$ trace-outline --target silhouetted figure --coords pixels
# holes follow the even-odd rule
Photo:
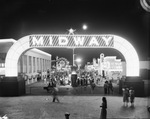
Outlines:
[[[130,87],[129,93],[131,106],[133,107],[134,105],[135,93],[132,87]]]
[[[92,95],[96,86],[93,80],[91,83],[91,91]]]
[[[124,88],[122,89],[123,93],[123,98],[124,106],[128,106],[129,98],[129,89],[128,88]]]
[[[80,84],[80,80],[78,76],[77,81],[77,86],[81,85]]]
[[[104,94],[107,94],[108,90],[108,81],[105,81],[104,86]]]
[[[50,72],[48,68],[47,73],[47,78],[51,77],[50,76]]]
[[[41,79],[40,73],[39,75],[38,73],[37,80],[38,81],[42,80]]]
[[[81,78],[81,86],[83,86],[84,85],[83,78]]]
[[[106,119],[107,117],[107,102],[106,97],[102,97],[102,105],[99,107],[103,108],[101,110],[100,119]]]
[[[113,86],[111,81],[109,81],[108,86],[108,95],[110,92],[111,91],[113,95]]]
[[[60,102],[58,98],[58,88],[56,87],[54,87],[52,93],[53,97],[53,101],[51,102],[55,102],[56,99],[58,103],[59,102]]]

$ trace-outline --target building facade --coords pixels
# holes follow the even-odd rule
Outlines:
[[[30,84],[36,82],[37,80],[37,78],[38,74],[41,78],[41,81],[46,75],[46,73],[48,69],[51,70],[51,54],[49,54],[40,50],[34,48],[27,51],[21,55],[17,64],[18,70],[18,76],[23,76],[23,77],[25,80],[26,84]],[[3,77],[5,76],[5,59],[8,51],[13,44],[17,42],[16,41],[12,39],[1,39],[0,42],[0,72],[0,76]]]

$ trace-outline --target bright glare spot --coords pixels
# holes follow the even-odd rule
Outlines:
[[[77,57],[76,62],[80,62],[79,63],[82,61],[79,57],[78,59]]]
[[[82,29],[83,27],[83,30],[85,30],[87,29],[87,25],[83,25]]]
[[[72,74],[76,74],[76,72],[74,71],[72,71]]]

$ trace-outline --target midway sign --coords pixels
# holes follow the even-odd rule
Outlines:
[[[29,38],[29,46],[32,47],[60,47],[58,48],[63,47],[70,47],[87,48],[85,47],[90,48],[90,47],[95,48],[100,47],[105,48],[114,47],[114,36],[112,35],[30,35]]]

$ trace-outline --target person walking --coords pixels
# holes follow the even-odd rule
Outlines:
[[[106,119],[107,117],[107,102],[106,97],[102,97],[102,105],[99,107],[103,108],[101,110],[100,119]]]
[[[130,99],[131,107],[134,107],[134,103],[135,95],[133,88],[134,87],[130,87],[129,93]]]
[[[53,97],[53,101],[51,102],[55,102],[56,99],[58,103],[59,102],[60,102],[58,98],[58,88],[56,87],[54,87],[52,93]]]

